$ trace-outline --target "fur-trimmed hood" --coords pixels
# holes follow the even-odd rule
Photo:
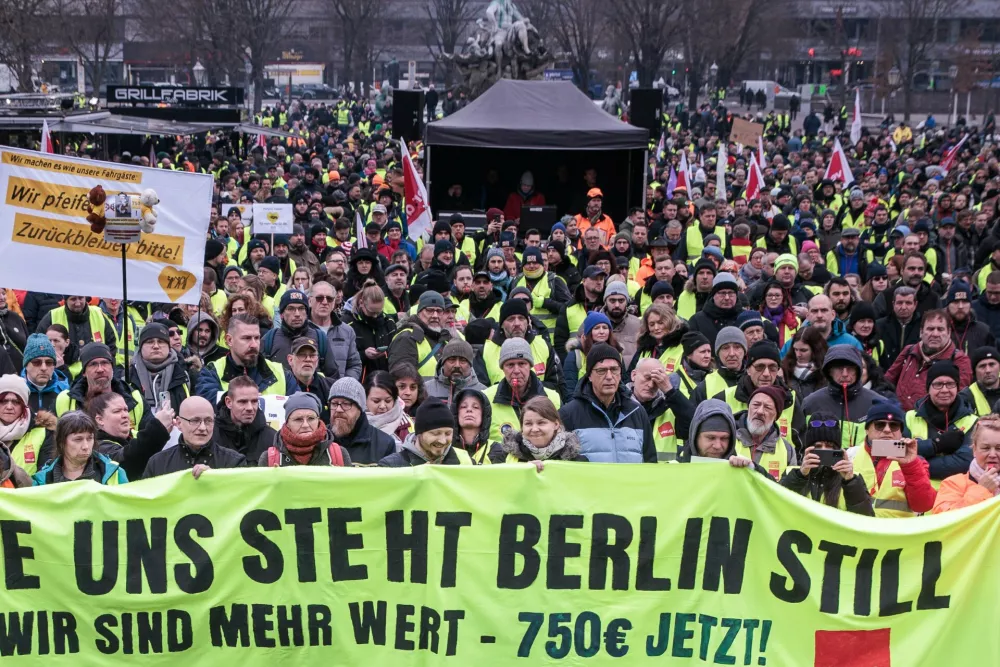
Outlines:
[[[562,442],[563,446],[554,460],[577,460],[580,455],[581,444],[575,433],[571,431],[561,430],[555,436],[550,445]],[[504,453],[512,454],[522,461],[530,461],[535,459],[524,445],[522,433],[518,431],[510,430],[504,437],[502,445]]]

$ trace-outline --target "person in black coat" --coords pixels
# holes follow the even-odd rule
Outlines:
[[[29,332],[24,320],[15,311],[8,309],[5,297],[6,290],[0,287],[0,346],[6,352],[15,368],[15,372],[19,374],[22,369],[22,357]]]
[[[395,322],[383,313],[387,301],[381,289],[374,284],[364,288],[354,297],[352,313],[344,313],[344,323],[348,324],[355,333],[357,347],[361,361],[363,378],[377,371],[389,371],[387,351],[396,331]]]
[[[367,401],[364,389],[357,380],[348,377],[336,380],[329,392],[330,430],[337,442],[345,448],[353,462],[360,465],[370,465],[375,464],[395,451],[395,441],[391,436],[372,426],[366,418]]]
[[[453,448],[454,420],[452,413],[444,403],[436,399],[427,399],[418,409],[415,417],[414,430],[404,441],[401,451],[389,455],[377,461],[379,467],[410,467],[427,464],[444,465],[475,465],[466,451]]]
[[[203,471],[213,468],[226,468],[247,467],[246,457],[234,450],[222,446],[213,441],[215,416],[212,404],[202,397],[192,395],[182,403],[178,417],[181,437],[177,445],[162,451],[150,458],[141,479],[151,478],[185,470],[191,470],[197,478]]]
[[[742,311],[739,298],[739,287],[734,277],[728,273],[720,273],[714,278],[709,300],[704,307],[689,320],[689,330],[702,333],[707,337],[714,349],[716,338],[720,330],[728,326],[735,326],[739,315]]]
[[[155,414],[155,418],[144,421],[143,426],[133,439],[131,435],[132,428],[127,407],[123,398],[111,391],[94,397],[87,406],[87,411],[98,427],[96,449],[113,461],[120,464],[129,479],[138,480],[151,457],[160,452],[170,439],[170,432],[173,426],[174,412],[168,405]]]
[[[64,299],[63,295],[35,292],[30,291],[26,294],[22,308],[25,321],[29,331],[34,332],[36,331],[40,323],[50,311],[59,306]]]
[[[255,465],[262,454],[275,443],[277,432],[267,424],[264,413],[259,407],[260,392],[252,379],[242,376],[234,379],[217,407],[214,434],[215,443],[244,455],[249,465]]]

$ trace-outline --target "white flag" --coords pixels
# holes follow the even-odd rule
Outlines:
[[[54,149],[49,128],[47,122],[47,120],[43,119],[42,133],[41,140],[40,152],[47,153],[54,153]]]
[[[846,156],[840,143],[839,138],[835,140],[834,150],[831,156],[831,160],[827,168],[824,178],[835,181],[839,180],[843,182],[845,188],[850,186],[854,182],[854,178],[849,166]]]
[[[726,184],[725,177],[727,165],[726,145],[725,142],[720,140],[717,160],[716,175],[716,198],[727,199],[726,192]]]
[[[762,136],[758,136],[758,166],[762,169],[766,166],[766,162],[763,141]]]
[[[356,212],[356,248],[367,248],[368,244],[365,232],[364,224],[360,212],[360,207]]]
[[[851,127],[850,136],[852,144],[856,144],[861,139],[862,129],[862,124],[860,102],[860,90],[856,88],[856,93],[854,109],[854,114]]]

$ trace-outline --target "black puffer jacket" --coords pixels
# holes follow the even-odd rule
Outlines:
[[[844,481],[840,474],[829,468],[822,467],[811,471],[810,475],[805,475],[796,467],[782,477],[780,484],[784,487],[806,497],[833,507],[837,507],[839,498],[842,493],[847,511],[868,516],[875,516],[871,498],[864,480],[859,474],[855,474],[850,481]]]
[[[21,373],[23,352],[29,332],[24,320],[15,311],[7,310],[0,317],[0,344],[7,353],[17,372]],[[0,304],[5,310],[6,305]]]
[[[728,309],[723,309],[717,306],[713,300],[709,300],[704,308],[691,317],[689,324],[690,330],[702,333],[709,339],[713,349],[719,331],[728,326],[735,326],[739,315],[744,310],[737,300],[736,305]]]
[[[373,319],[358,312],[344,314],[344,322],[348,324],[356,334],[356,346],[360,356],[365,377],[379,370],[389,371],[387,351],[380,354],[373,359],[367,357],[365,350],[369,348],[388,348],[396,331],[396,323],[382,313]],[[354,308],[358,308],[357,303]]]

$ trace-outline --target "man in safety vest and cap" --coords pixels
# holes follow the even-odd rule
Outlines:
[[[997,412],[996,407],[1000,399],[1000,351],[991,346],[984,346],[975,349],[969,354],[974,377],[974,382],[968,387],[962,390],[960,394],[972,408],[977,416],[982,417],[993,412]]]
[[[429,290],[421,294],[418,301],[416,314],[398,329],[389,347],[388,356],[390,368],[404,362],[413,365],[424,380],[436,377],[438,369],[437,356],[451,338],[451,331],[442,327],[442,318],[446,303],[440,293]]]
[[[524,338],[507,338],[501,347],[497,362],[504,375],[500,381],[489,386],[483,393],[492,406],[492,419],[489,440],[498,442],[503,440],[502,427],[507,426],[518,430],[520,424],[521,406],[536,396],[547,396],[558,409],[562,403],[558,392],[543,385],[533,370],[535,362],[531,346]]]
[[[770,385],[758,387],[751,394],[747,410],[736,415],[736,437],[735,454],[748,458],[761,467],[777,481],[789,467],[797,465],[796,451],[790,440],[783,437],[776,423],[777,417],[785,408],[786,393],[781,387]]]
[[[55,411],[57,418],[70,411],[83,409],[93,397],[113,391],[123,397],[129,412],[133,428],[139,427],[144,415],[144,406],[141,393],[137,390],[132,390],[121,380],[114,377],[114,360],[112,352],[108,346],[101,343],[92,342],[84,346],[80,353],[81,373],[68,389],[58,394],[55,404]]]
[[[81,349],[90,342],[103,343],[109,347],[113,357],[116,353],[116,343],[117,339],[114,326],[106,314],[98,306],[89,306],[85,296],[67,296],[64,305],[52,310],[41,319],[36,332],[44,334],[52,324],[59,324],[67,328],[70,341]]]
[[[871,407],[866,417],[866,436],[864,444],[848,449],[848,456],[853,464],[855,473],[864,479],[873,501],[876,517],[903,518],[931,511],[937,494],[930,481],[928,463],[918,455],[918,445],[916,439],[904,437],[905,417],[902,409],[895,403],[879,402]],[[900,442],[905,446],[905,453],[900,459],[872,455],[872,443],[877,440],[888,440]]]

